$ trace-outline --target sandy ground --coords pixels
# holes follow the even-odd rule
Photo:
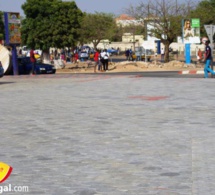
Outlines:
[[[148,71],[163,71],[192,70],[203,70],[203,64],[201,64],[193,63],[188,65],[178,60],[174,60],[167,63],[161,63],[161,62],[157,60],[153,60],[149,62],[137,61],[124,61],[116,63],[110,62],[109,63],[109,71],[107,72],[136,72],[141,71],[139,72]],[[84,61],[86,62],[73,63],[69,63],[62,69],[57,69],[57,73],[94,73],[95,69],[95,62],[91,61]],[[98,73],[101,72],[97,70],[97,68],[96,67],[96,72]]]

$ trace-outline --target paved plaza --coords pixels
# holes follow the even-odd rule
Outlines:
[[[5,192],[6,195],[18,194],[23,195],[27,194],[40,195],[215,195],[215,80],[199,78],[165,78],[137,77],[133,75],[101,75],[55,74],[57,75],[33,76],[6,76],[0,79],[0,106],[1,110],[0,117],[0,161],[7,163],[13,167],[11,175],[1,186],[7,185],[28,186],[30,191],[23,193]]]

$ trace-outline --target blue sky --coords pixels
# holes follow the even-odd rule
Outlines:
[[[120,15],[120,14],[124,13],[124,11],[127,7],[128,9],[131,4],[134,6],[138,4],[140,2],[144,2],[144,0],[75,0],[76,3],[79,8],[83,11],[87,12],[94,13],[95,11],[100,12],[112,13],[116,15]],[[0,0],[0,9],[1,11],[14,12],[20,12],[22,16],[23,14],[24,16],[23,10],[22,12],[21,5],[27,0]],[[185,0],[177,0],[179,3],[187,1]],[[198,0],[194,0],[192,1],[196,1]],[[70,0],[66,0],[68,1]]]

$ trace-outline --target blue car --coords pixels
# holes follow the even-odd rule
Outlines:
[[[30,74],[32,70],[32,64],[30,60],[30,57],[19,57],[18,60],[18,64],[19,74]],[[53,65],[49,64],[45,64],[40,62],[36,62],[35,70],[36,74],[54,74],[56,73],[56,69]]]
[[[4,74],[4,70],[0,61],[0,78],[3,77]]]
[[[110,48],[106,50],[108,51],[107,52],[111,55],[117,55],[118,54],[118,50],[111,48]]]

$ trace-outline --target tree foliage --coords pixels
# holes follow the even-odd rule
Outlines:
[[[86,13],[82,21],[80,30],[79,32],[81,36],[81,43],[93,42],[94,47],[95,49],[102,39],[107,39],[111,40],[113,36],[116,31],[116,24],[114,20],[114,15],[110,14],[104,13],[95,12],[94,14],[90,13]]]
[[[200,18],[201,30],[201,35],[203,36],[207,36],[206,33],[205,28],[204,30],[204,25],[208,25],[213,24],[214,26],[215,22],[215,0],[204,0],[200,2],[199,3],[195,9],[191,11],[190,16],[192,18]]]
[[[146,24],[147,22],[154,26],[154,28],[148,29],[146,31],[149,35],[157,38],[161,40],[161,41],[165,46],[165,62],[169,61],[169,47],[172,42],[176,40],[177,36],[181,36],[182,32],[181,21],[189,15],[191,8],[190,3],[191,5],[191,1],[187,1],[187,4],[178,4],[176,0],[176,2],[171,0],[147,0],[149,1],[140,2],[136,7],[132,6],[131,7],[127,9],[127,14],[128,13],[138,19],[143,18],[144,18],[145,22],[144,23],[146,29]],[[145,37],[147,36],[145,33]]]
[[[3,12],[0,11],[0,40],[4,39],[4,35],[5,31],[4,33],[4,27],[3,16]]]
[[[80,28],[80,24],[83,14],[74,1],[70,2],[64,2],[61,0],[28,0],[22,5],[26,18],[22,22],[22,26],[21,30],[22,34],[22,44],[26,44],[31,47],[40,48],[46,50],[51,47],[56,47],[61,48],[74,46],[77,42],[79,37],[77,28]]]

